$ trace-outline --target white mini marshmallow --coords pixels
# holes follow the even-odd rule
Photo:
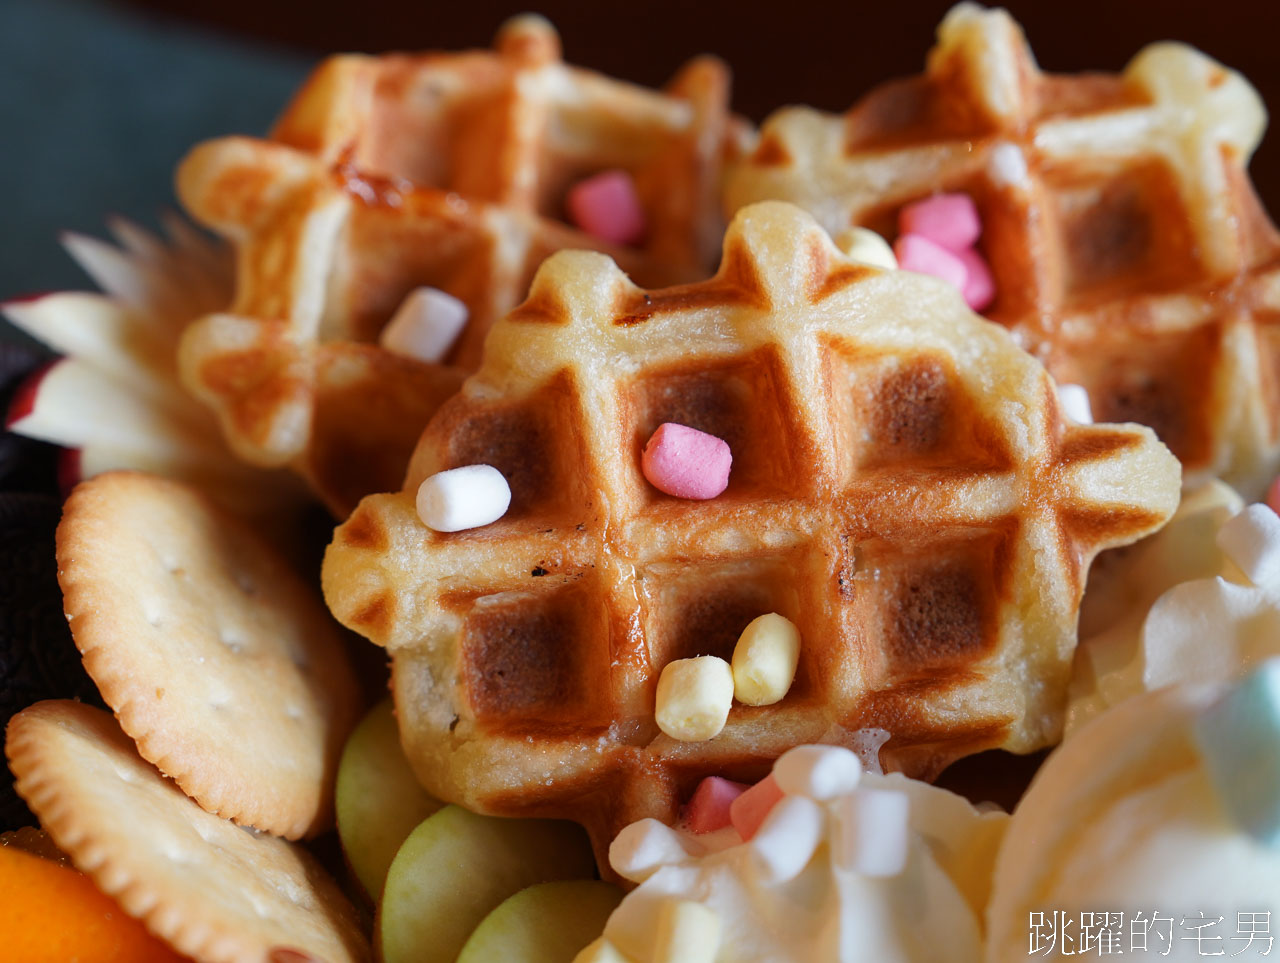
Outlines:
[[[850,259],[876,267],[891,270],[898,269],[898,262],[891,246],[881,235],[869,229],[861,227],[853,227],[838,234],[835,238],[836,246]]]
[[[461,300],[441,290],[426,286],[417,288],[406,297],[391,320],[383,329],[379,337],[379,345],[389,352],[427,362],[439,362],[447,353],[466,324],[469,317],[469,310]]]
[[[862,765],[856,753],[842,747],[818,745],[802,745],[787,751],[776,761],[773,774],[778,786],[786,794],[804,796],[820,802],[854,791],[861,777]]]
[[[769,883],[780,883],[796,878],[805,867],[822,841],[825,825],[824,811],[816,802],[803,796],[785,796],[771,811],[750,843],[763,876]]]
[[[487,465],[471,465],[437,473],[423,481],[417,491],[416,508],[421,521],[431,529],[441,532],[455,532],[487,525],[502,517],[510,505],[511,493],[508,483],[497,469]]]
[[[1066,416],[1076,423],[1084,425],[1093,423],[1090,399],[1087,390],[1083,386],[1075,384],[1063,384],[1058,386],[1059,401]]]
[[[1267,506],[1259,503],[1250,505],[1222,525],[1217,536],[1218,546],[1247,576],[1257,586],[1274,585],[1280,577],[1280,516]]]
[[[616,836],[609,848],[608,858],[611,866],[618,874],[634,882],[641,882],[663,867],[684,862],[690,857],[679,834],[656,819],[645,818],[627,826]]]
[[[909,834],[909,801],[905,792],[861,789],[836,801],[836,830],[833,834],[833,859],[843,869],[871,877],[888,877],[897,875],[905,867]]]

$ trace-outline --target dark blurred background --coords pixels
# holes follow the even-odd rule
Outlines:
[[[62,228],[101,234],[104,217],[116,212],[152,224],[158,211],[171,203],[170,173],[186,149],[200,139],[231,132],[262,133],[309,67],[330,51],[486,47],[504,17],[522,10],[521,0],[437,4],[366,0],[320,0],[289,4],[260,0],[0,0],[0,178],[7,196],[0,222],[0,298],[88,283],[56,245]],[[735,69],[734,107],[756,121],[781,104],[801,102],[840,111],[879,80],[919,72],[947,0],[824,3],[804,0],[771,3],[661,2],[620,5],[537,0],[530,5],[554,20],[562,35],[566,60],[649,85],[660,85],[691,55],[716,52]],[[1214,4],[1143,0],[1079,0],[1069,3],[1018,0],[1005,4],[1023,24],[1042,67],[1050,71],[1117,70],[1145,43],[1160,39],[1186,40],[1248,76],[1274,111],[1280,109],[1280,63],[1276,56],[1280,6],[1275,0],[1220,0]],[[1280,212],[1280,132],[1270,132],[1253,161],[1253,173],[1271,210]]]

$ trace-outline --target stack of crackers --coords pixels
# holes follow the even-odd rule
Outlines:
[[[68,619],[85,664],[112,713],[72,701],[41,701],[10,720],[5,748],[17,788],[56,844],[130,915],[183,954],[207,961],[264,960],[283,948],[325,961],[361,961],[371,956],[357,913],[330,876],[296,840],[322,833],[332,826],[334,782],[339,753],[360,709],[361,695],[341,637],[316,592],[278,551],[240,520],[191,488],[157,476],[116,471],[83,483],[68,500],[58,534],[58,565]]]

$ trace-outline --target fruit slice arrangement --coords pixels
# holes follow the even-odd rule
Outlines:
[[[622,894],[617,887],[594,879],[595,865],[586,835],[571,823],[542,820],[508,820],[476,815],[456,806],[443,806],[420,789],[400,748],[399,735],[388,700],[373,708],[348,739],[337,778],[338,830],[346,860],[367,894],[376,901],[376,940],[383,963],[481,963],[492,960],[526,960],[532,963],[565,963],[597,937]]]
[[[127,468],[150,471],[192,483],[230,507],[262,519],[293,512],[302,502],[300,485],[287,474],[248,467],[232,456],[222,439],[215,419],[177,383],[176,342],[191,320],[225,302],[230,295],[230,263],[226,253],[174,216],[166,222],[168,237],[158,237],[123,219],[109,222],[117,244],[69,233],[63,241],[68,252],[101,288],[103,293],[61,292],[0,304],[5,319],[63,356],[37,372],[9,401],[7,428],[18,435],[63,446],[60,469],[64,489],[106,470]]]

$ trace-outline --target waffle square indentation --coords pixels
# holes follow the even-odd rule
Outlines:
[[[863,616],[869,652],[880,654],[885,682],[898,683],[927,680],[960,669],[970,671],[997,648],[999,625],[997,609],[1003,597],[1003,584],[1010,575],[1009,533],[1002,528],[966,529],[929,542],[871,539],[859,544],[857,567],[853,580],[856,610]]]
[[[676,423],[713,435],[728,443],[734,459],[727,489],[722,498],[755,499],[794,493],[803,473],[793,459],[795,430],[788,422],[786,413],[793,410],[780,379],[779,366],[773,351],[765,349],[741,358],[708,364],[704,358],[695,365],[668,367],[629,385],[621,405],[630,422],[630,439],[634,452],[635,482],[650,502],[668,499],[641,477],[641,453],[650,436],[662,423]]]
[[[856,473],[888,468],[903,468],[996,471],[1007,469],[1012,462],[1001,434],[983,418],[945,358],[919,355],[906,361],[887,355],[850,358],[842,370],[836,365],[832,376],[843,381],[831,387],[833,399],[845,398],[845,412],[836,411],[837,436],[843,436],[846,470]]]
[[[521,723],[552,726],[572,723],[575,731],[583,724],[608,723],[607,684],[608,649],[597,644],[609,631],[600,607],[592,605],[590,596],[581,583],[569,583],[538,592],[510,592],[481,597],[473,603],[463,622],[461,667],[470,706],[479,723]]]
[[[1048,168],[1043,176],[1050,200],[1050,215],[1057,224],[1063,258],[1063,306],[1069,308],[1141,293],[1148,294],[1184,289],[1205,275],[1194,255],[1197,245],[1189,226],[1191,219],[1172,171],[1159,161],[1144,161],[1116,167],[1074,164],[1060,169]]]

